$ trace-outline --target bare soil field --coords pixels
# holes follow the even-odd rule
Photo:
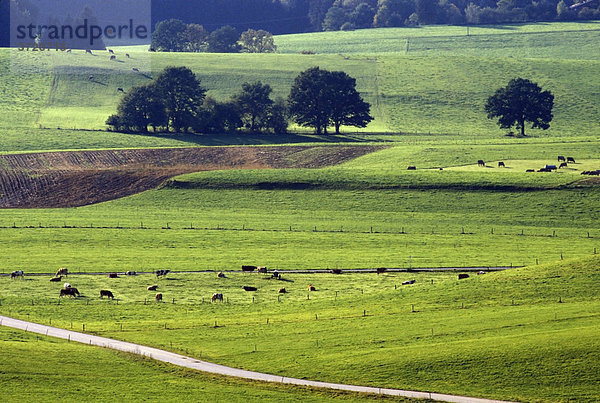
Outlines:
[[[112,150],[57,152],[5,155],[0,155],[0,208],[42,208],[73,207],[97,203],[123,197],[157,187],[166,180],[181,174],[207,170],[250,169],[317,168],[339,164],[383,148],[376,146],[278,146],[274,147],[214,147],[161,149]]]

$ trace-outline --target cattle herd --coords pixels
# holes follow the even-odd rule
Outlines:
[[[82,295],[77,288],[73,287],[70,283],[65,282],[59,292],[59,298],[67,296],[74,298],[81,297]],[[69,275],[68,269],[64,268],[60,268],[50,280],[52,282],[57,282]],[[249,266],[243,265],[242,272],[254,271],[258,273],[267,274],[267,268],[263,266]],[[114,300],[115,297],[112,291],[102,288],[99,292],[99,297]],[[24,274],[23,270],[16,270],[10,273],[10,279],[24,279]],[[224,298],[221,292],[212,293],[211,302],[223,302]],[[171,271],[167,269],[160,269],[155,272],[157,278],[164,277],[168,275]],[[245,291],[252,292],[257,291],[259,287],[244,285],[241,288]],[[272,273],[271,278],[275,279],[282,280],[280,273],[275,269]],[[157,284],[146,286],[146,290],[156,292],[159,287]],[[119,278],[118,272],[111,272],[106,274],[110,279]],[[154,295],[156,302],[161,302],[163,299],[163,294],[159,292]],[[308,284],[307,289],[310,292],[316,292],[317,288],[313,284]],[[469,278],[469,274],[461,273],[457,275],[459,280]],[[404,285],[416,284],[416,280],[412,279],[400,283]],[[217,278],[222,279],[227,278],[223,272],[217,272]],[[332,269],[329,273],[338,274],[342,274],[341,269]],[[285,287],[280,287],[277,293],[288,293]],[[378,268],[376,271],[378,275],[385,272],[386,268]],[[125,275],[136,275],[136,271],[126,271]],[[485,271],[478,271],[478,275],[485,274]]]

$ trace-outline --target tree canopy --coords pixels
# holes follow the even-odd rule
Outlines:
[[[516,78],[509,81],[507,86],[499,89],[488,99],[485,108],[489,119],[498,118],[498,123],[501,128],[510,128],[514,126],[520,130],[522,136],[525,136],[525,122],[530,122],[533,128],[548,129],[553,118],[552,112],[554,101],[554,97],[550,91],[542,91],[538,84],[526,79],[520,78]]]
[[[364,127],[373,119],[369,113],[370,105],[364,101],[356,89],[356,80],[343,72],[334,72],[323,70],[318,67],[313,67],[301,73],[296,77],[288,98],[289,110],[290,115],[296,122],[302,126],[314,127],[316,134],[327,133],[327,127],[333,125],[337,134],[341,125]]]

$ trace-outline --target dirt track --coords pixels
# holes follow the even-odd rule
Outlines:
[[[335,165],[383,148],[374,146],[270,146],[266,147],[214,147],[162,149],[116,150],[57,152],[5,155],[0,155],[0,208],[32,208],[73,207],[97,203],[126,196],[157,187],[167,179],[181,174],[201,171],[231,169],[316,168]]]

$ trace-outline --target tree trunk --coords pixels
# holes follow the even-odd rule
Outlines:
[[[335,132],[336,134],[340,134],[340,122],[336,122],[335,125]]]
[[[521,136],[524,137],[525,135],[525,122],[523,118],[520,123],[521,127]]]

